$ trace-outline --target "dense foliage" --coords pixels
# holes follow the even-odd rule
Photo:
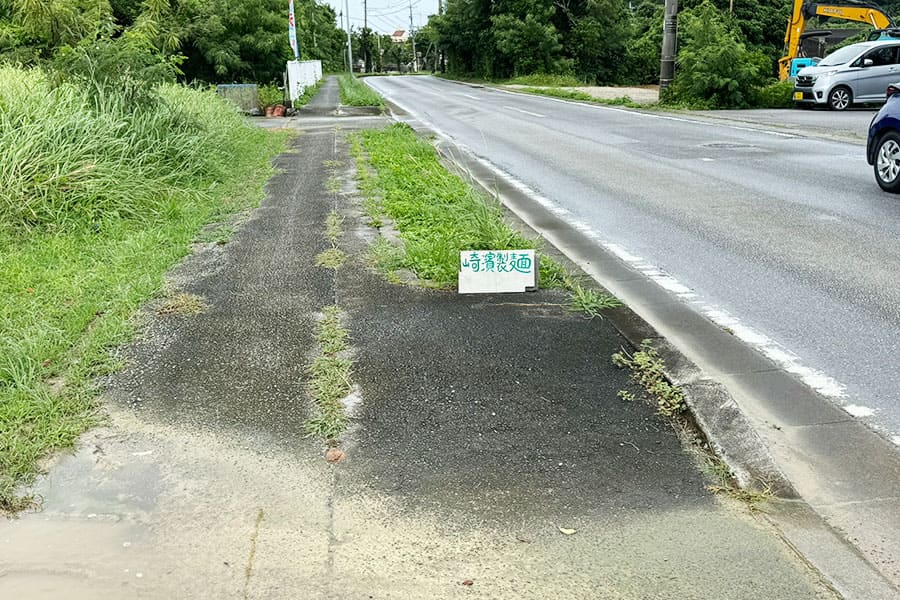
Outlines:
[[[664,0],[448,0],[444,14],[432,17],[428,26],[435,31],[438,46],[447,54],[447,67],[452,73],[492,79],[503,79],[538,73],[573,76],[587,84],[645,84],[658,82]],[[750,90],[765,85],[775,75],[775,62],[782,52],[784,33],[791,5],[787,0],[684,0],[681,5],[678,47],[680,80],[675,94],[681,101],[718,106],[743,106],[756,96]]]
[[[107,43],[128,34],[145,42],[170,65],[177,66],[182,78],[187,81],[224,82],[242,81],[263,83],[280,81],[285,61],[292,57],[287,34],[287,2],[283,0],[0,0],[0,61],[29,65],[52,59],[62,50],[99,42]],[[335,25],[336,17],[332,7],[312,0],[295,0],[298,40],[302,59],[322,59],[325,70],[338,70],[342,64],[343,35]],[[108,49],[118,51],[120,45]]]
[[[771,62],[762,52],[748,49],[732,21],[726,19],[724,14],[707,1],[699,6],[684,12],[680,17],[680,47],[677,60],[677,75],[670,90],[674,99],[706,104],[710,107],[747,107],[755,89],[765,85],[770,74]]]

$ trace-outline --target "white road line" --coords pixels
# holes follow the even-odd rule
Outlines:
[[[519,112],[525,114],[540,118],[545,118],[546,116],[542,114],[536,113],[529,111],[510,106],[505,106],[504,104],[503,108]]]
[[[479,100],[479,98],[473,95],[472,95],[464,93],[462,95],[468,98],[476,100]]]

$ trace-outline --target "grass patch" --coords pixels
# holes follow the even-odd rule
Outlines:
[[[332,246],[316,256],[316,265],[331,269],[339,269],[345,263],[346,254],[336,246],[342,235],[342,226],[344,219],[337,211],[331,210],[326,218],[326,229],[325,234]]]
[[[393,220],[404,242],[402,249],[390,251],[390,264],[396,269],[404,268],[413,271],[419,278],[439,287],[450,287],[456,284],[459,265],[459,252],[465,250],[492,250],[532,249],[536,245],[504,222],[499,202],[480,194],[462,178],[446,170],[440,162],[432,145],[418,138],[406,124],[395,124],[385,129],[364,131],[352,141],[352,153],[356,157],[359,186],[365,198],[364,206],[371,219],[380,219],[381,214]],[[560,266],[546,256],[540,256],[540,274],[542,288],[560,284]],[[383,248],[375,250],[376,261],[388,253]]]
[[[316,260],[316,265],[319,266],[331,269],[338,269],[343,266],[346,259],[346,256],[344,252],[337,248],[330,248],[317,255]]]
[[[305,426],[308,433],[328,440],[337,440],[346,428],[346,415],[341,400],[349,394],[352,388],[352,361],[338,355],[347,350],[348,331],[341,324],[341,311],[336,305],[323,309],[323,317],[317,326],[316,337],[322,354],[315,359],[308,369],[309,377],[307,389],[315,405],[317,414],[306,422]]]
[[[292,107],[296,109],[306,105],[314,97],[315,97],[325,82],[324,77],[315,84],[316,85],[306,87],[301,95],[292,102]]]
[[[373,265],[380,271],[386,274],[395,272],[399,269],[404,267],[406,259],[405,254],[402,247],[392,243],[383,237],[379,237],[369,248],[369,256]]]
[[[557,87],[579,87],[588,85],[573,76],[569,75],[531,74],[532,75],[521,76],[510,79],[504,83],[514,85],[540,86]]]
[[[621,302],[613,296],[596,290],[582,287],[579,283],[573,283],[571,287],[570,300],[568,304],[569,310],[582,313],[589,319],[600,317],[603,310],[622,306]]]
[[[539,95],[558,98],[574,100],[590,103],[613,106],[623,106],[631,108],[641,108],[645,109],[658,107],[656,104],[645,104],[634,102],[630,97],[626,96],[611,99],[597,98],[581,91],[561,88],[545,88],[529,87],[516,90],[517,91],[535,95]]]
[[[665,365],[663,360],[659,357],[650,340],[644,340],[637,351],[631,354],[623,350],[612,355],[612,363],[621,368],[627,368],[631,370],[630,378],[636,384],[642,388],[650,400],[655,404],[660,415],[671,417],[676,416],[684,412],[686,408],[683,392],[668,381],[664,373]],[[620,393],[620,397],[629,400],[633,398],[629,392]]]
[[[263,184],[272,173],[270,158],[285,147],[285,136],[252,127],[232,107],[213,93],[163,85],[156,104],[133,113],[114,93],[101,99],[102,110],[91,109],[84,92],[68,84],[52,89],[41,71],[0,68],[0,247],[0,511],[26,508],[32,500],[15,495],[17,486],[33,481],[39,459],[51,451],[71,445],[80,433],[99,419],[93,378],[120,367],[108,350],[130,339],[136,325],[130,316],[161,288],[163,274],[186,254],[204,225],[258,204]]]
[[[338,77],[339,88],[341,103],[348,106],[367,106],[384,107],[383,101],[380,95],[358,79],[347,74],[340,74]]]
[[[326,235],[331,243],[336,246],[342,235],[342,226],[345,218],[333,209],[326,218]]]
[[[760,489],[744,489],[739,486],[733,472],[726,462],[716,455],[697,429],[690,416],[685,414],[687,408],[683,392],[667,380],[664,374],[665,365],[649,340],[644,340],[637,351],[631,354],[624,350],[612,355],[612,361],[617,367],[631,369],[630,379],[643,390],[646,398],[656,406],[659,415],[670,418],[683,443],[697,458],[700,467],[711,483],[706,487],[712,492],[742,502],[752,511],[761,510],[763,504],[775,495],[767,483]],[[627,390],[621,390],[618,394],[624,401],[635,401],[635,395]]]
[[[194,238],[193,243],[213,243],[217,245],[225,245],[231,240],[235,232],[234,226],[230,224],[217,224],[216,226],[205,228]]]
[[[193,294],[185,293],[181,293],[164,300],[162,304],[158,307],[156,312],[161,315],[183,315],[198,314],[203,312],[209,307],[202,297]]]

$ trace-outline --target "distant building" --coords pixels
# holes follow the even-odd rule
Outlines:
[[[391,38],[392,42],[397,43],[405,43],[408,39],[408,33],[404,30],[396,30],[392,35],[391,33]]]

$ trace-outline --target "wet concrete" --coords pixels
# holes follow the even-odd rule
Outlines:
[[[374,232],[363,226],[350,182],[353,171],[343,131],[319,128],[298,138],[294,153],[283,155],[264,204],[223,248],[206,248],[175,271],[173,285],[204,297],[210,308],[201,315],[152,318],[140,339],[124,351],[130,367],[107,382],[108,424],[85,435],[74,454],[61,457],[35,488],[44,498],[44,511],[0,524],[0,598],[28,598],[449,598],[464,595],[480,598],[829,598],[834,596],[776,535],[742,506],[711,496],[691,455],[648,405],[619,401],[615,392],[627,387],[626,374],[611,367],[608,356],[624,341],[606,322],[566,312],[558,293],[477,297],[391,285],[367,269],[364,251]],[[323,444],[305,436],[301,425],[311,412],[304,388],[304,368],[315,351],[311,330],[318,310],[335,302],[346,311],[360,399],[343,444],[348,460],[332,466],[323,460]],[[334,207],[346,215],[342,248],[351,258],[337,274],[315,266],[315,255],[324,243],[324,217]],[[345,192],[326,191],[335,162],[340,160]]]

